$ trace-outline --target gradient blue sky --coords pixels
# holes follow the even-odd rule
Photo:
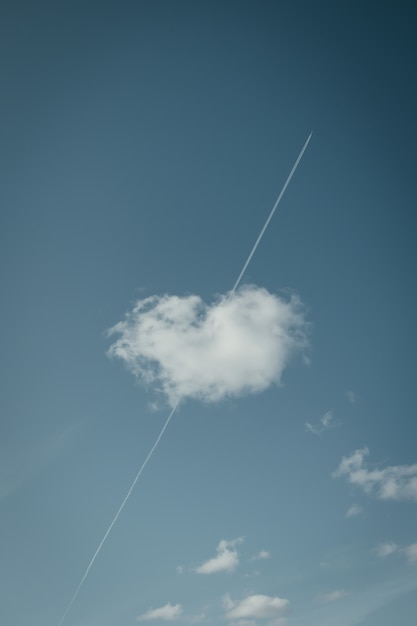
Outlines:
[[[314,138],[243,280],[278,294],[298,293],[310,326],[309,365],[296,358],[283,373],[282,384],[263,392],[210,404],[191,399],[182,404],[64,622],[68,626],[130,626],[140,617],[157,626],[167,621],[146,619],[148,610],[164,607],[176,623],[279,625],[280,611],[244,610],[253,596],[288,599],[287,626],[414,626],[417,607],[417,513],[416,462],[415,370],[417,302],[415,292],[415,186],[417,111],[415,17],[409,2],[195,2],[35,2],[6,0],[1,5],[2,169],[1,201],[2,369],[0,463],[1,623],[10,626],[57,626],[90,559],[170,410],[150,389],[139,385],[123,365],[105,355],[112,341],[105,335],[139,299],[153,295],[199,295],[206,303],[231,288],[298,153],[311,129]],[[219,542],[241,539],[225,548],[236,569],[204,575],[195,569],[215,556]],[[367,447],[370,454],[357,453],[356,476],[352,464],[334,476],[343,459]]]

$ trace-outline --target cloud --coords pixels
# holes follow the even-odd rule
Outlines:
[[[329,593],[317,596],[316,601],[317,602],[322,604],[326,604],[331,603],[338,600],[347,595],[347,592],[344,590],[335,590]]]
[[[148,621],[157,620],[172,621],[177,619],[183,614],[183,609],[181,604],[173,605],[169,603],[164,606],[159,608],[149,610],[143,614],[137,617],[137,621]]]
[[[417,563],[417,543],[411,544],[403,548],[401,548],[393,542],[387,542],[377,546],[375,550],[377,556],[383,558],[388,556],[394,553],[398,553],[400,552],[404,554],[410,563]]]
[[[359,505],[355,503],[348,509],[346,513],[346,517],[348,518],[360,515],[362,512],[362,507]]]
[[[368,470],[364,465],[364,459],[370,453],[366,446],[365,448],[356,450],[351,456],[343,458],[337,470],[333,473],[333,477],[337,477],[346,476],[348,481],[352,484],[360,486],[368,494],[374,493],[378,499],[385,500],[408,500],[417,501],[417,464],[411,465],[389,466],[381,470],[376,469]]]
[[[397,551],[398,547],[394,542],[384,542],[386,543],[379,544],[375,550],[377,556],[383,558]]]
[[[250,561],[255,561],[268,559],[271,557],[271,553],[268,551],[264,550],[260,550],[259,552],[250,559]]]
[[[357,401],[359,397],[354,391],[350,390],[349,390],[345,392],[348,399],[351,404],[355,404]]]
[[[243,542],[243,538],[240,537],[232,541],[221,540],[216,548],[217,556],[213,557],[194,569],[195,572],[199,574],[211,574],[221,572],[233,572],[239,564],[239,555],[235,546]]]
[[[138,379],[164,393],[172,406],[181,397],[197,398],[210,402],[233,396],[261,392],[274,383],[279,384],[284,370],[292,356],[307,346],[307,328],[300,300],[295,295],[286,301],[257,286],[245,286],[236,291],[219,296],[211,305],[205,304],[199,296],[191,295],[182,297],[166,295],[154,296],[138,301],[124,319],[109,330],[109,336],[120,335],[108,350],[109,356],[120,358]]]
[[[314,424],[309,422],[305,422],[305,427],[306,431],[316,435],[318,435],[327,430],[336,426],[336,425],[333,421],[333,415],[332,411],[327,411],[320,419],[318,423]]]
[[[404,549],[404,551],[408,560],[412,563],[416,563],[417,561],[417,543],[413,543],[415,544],[411,544]]]
[[[226,594],[223,599],[223,606],[225,610],[225,618],[232,620],[249,620],[266,619],[271,626],[274,624],[278,626],[279,623],[283,624],[285,615],[288,611],[290,602],[286,599],[259,594],[250,595],[239,602],[232,600],[229,594]]]

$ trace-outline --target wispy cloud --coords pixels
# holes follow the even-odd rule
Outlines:
[[[285,616],[289,609],[289,602],[287,599],[259,594],[249,595],[239,602],[232,600],[230,594],[226,594],[223,598],[223,605],[226,619],[235,620],[254,620],[263,619],[268,620],[268,624],[277,626],[285,623]]]
[[[268,559],[271,557],[271,553],[269,551],[263,550],[261,550],[251,558],[250,561],[256,561]]]
[[[316,602],[320,603],[321,604],[328,604],[336,601],[346,596],[347,592],[344,590],[339,590],[339,589],[328,593],[320,595],[316,597]]]
[[[376,547],[375,551],[378,557],[383,558],[388,556],[392,554],[398,550],[398,546],[393,542],[386,542],[381,544],[380,544]]]
[[[199,574],[211,574],[221,572],[233,572],[237,567],[239,563],[239,555],[236,546],[243,542],[243,538],[240,537],[231,541],[221,540],[216,548],[217,554],[216,556],[204,562],[193,570]]]
[[[366,446],[365,448],[357,450],[349,456],[343,458],[338,468],[333,474],[334,477],[338,477],[345,476],[350,483],[359,486],[367,493],[374,493],[376,497],[382,500],[410,500],[417,501],[417,464],[409,465],[389,466],[381,470],[376,469],[368,470],[365,466],[364,459],[370,453]]]
[[[345,392],[348,399],[351,404],[355,404],[358,401],[359,397],[354,391],[350,390],[349,390]]]
[[[314,423],[309,422],[305,422],[305,427],[306,431],[316,435],[318,435],[327,430],[336,426],[336,424],[333,420],[333,415],[332,411],[327,411],[320,419],[318,422]]]
[[[383,558],[395,553],[400,553],[404,554],[407,559],[410,563],[417,563],[417,543],[414,543],[402,548],[395,543],[390,541],[378,545],[375,549],[375,553],[376,553],[378,557]]]
[[[171,605],[173,604],[169,603],[159,608],[153,609],[149,609],[148,611],[137,617],[137,621],[151,621],[155,620],[172,621],[176,620],[181,616],[183,612],[183,608],[181,604]]]
[[[409,562],[413,563],[417,563],[417,543],[413,543],[408,546],[404,549],[404,551]]]
[[[164,393],[172,406],[181,397],[191,397],[209,401],[217,401],[230,396],[261,392],[274,383],[279,383],[283,372],[293,354],[303,349],[307,344],[307,326],[300,301],[295,295],[286,301],[257,286],[246,286],[221,296],[211,305],[205,304],[199,296],[154,296],[138,301],[122,321],[109,330],[109,335],[120,335],[107,352],[110,356],[120,358],[138,379]]]
[[[362,512],[362,507],[359,505],[355,503],[351,506],[350,506],[346,513],[346,517],[349,518],[357,516],[361,514]]]

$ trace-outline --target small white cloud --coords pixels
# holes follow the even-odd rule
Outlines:
[[[182,574],[184,571],[184,566],[180,565],[179,564],[176,568],[176,573],[178,574]]]
[[[399,547],[396,543],[392,542],[386,542],[377,546],[375,549],[377,556],[383,558],[388,556],[394,553],[403,553],[406,557],[410,563],[417,562],[417,543],[411,544],[403,548]]]
[[[344,590],[334,590],[334,591],[324,594],[317,596],[316,601],[317,602],[322,604],[326,604],[331,603],[340,599],[346,596],[347,594],[348,593]]]
[[[331,411],[327,411],[322,417],[320,421],[324,428],[328,428],[332,419],[333,419],[333,416]]]
[[[138,379],[164,393],[172,406],[182,397],[196,398],[206,401],[217,401],[227,397],[263,391],[274,383],[279,384],[284,370],[292,356],[307,346],[307,326],[300,301],[295,295],[286,301],[257,286],[247,286],[221,296],[211,305],[207,305],[196,295],[181,297],[165,295],[151,297],[138,301],[123,320],[110,329],[109,335],[120,335],[108,350],[109,356],[120,358]]]
[[[263,560],[271,558],[271,553],[268,551],[264,550],[260,550],[259,552],[250,559],[250,561],[254,561]]]
[[[342,475],[346,475],[350,476],[353,472],[360,469],[363,463],[364,457],[369,454],[369,450],[366,446],[365,448],[356,450],[355,452],[348,457],[343,457],[341,462],[337,470],[333,474],[334,477],[338,477]]]
[[[198,566],[194,571],[199,574],[211,574],[221,572],[233,572],[237,567],[239,563],[239,555],[235,545],[242,543],[243,538],[240,537],[232,541],[221,540],[216,549],[217,555]]]
[[[354,391],[350,390],[349,390],[345,392],[348,399],[351,404],[355,404],[357,401],[359,397]]]
[[[173,605],[169,603],[164,606],[159,608],[154,609],[150,609],[143,614],[137,617],[137,621],[150,621],[157,620],[172,621],[176,620],[181,616],[183,612],[183,608],[181,604]]]
[[[364,459],[370,453],[366,446],[365,448],[356,450],[352,455],[343,458],[337,470],[333,473],[333,477],[338,477],[345,476],[350,483],[359,486],[367,493],[374,493],[378,499],[385,500],[410,500],[417,501],[417,464],[396,466],[389,466],[381,470],[368,470],[364,465]]]
[[[305,430],[313,434],[318,435],[327,430],[336,426],[335,422],[331,420],[333,420],[333,415],[332,411],[327,411],[320,419],[318,422],[314,423],[309,422],[305,422]]]
[[[404,551],[409,562],[413,563],[417,563],[417,543],[413,543],[408,546],[404,549]]]
[[[223,606],[225,610],[225,615],[226,619],[235,620],[252,620],[263,619],[270,620],[268,624],[275,624],[278,626],[280,620],[283,625],[283,620],[289,608],[289,602],[287,599],[259,594],[249,595],[239,602],[233,600],[228,593],[223,597]]]
[[[384,542],[386,543],[379,544],[375,550],[377,556],[382,558],[387,557],[387,556],[392,554],[397,551],[398,547],[394,542]]]
[[[354,517],[360,515],[362,512],[362,507],[359,505],[355,503],[347,510],[346,515],[347,518]]]

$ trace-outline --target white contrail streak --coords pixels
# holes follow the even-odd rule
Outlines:
[[[127,502],[136,484],[158,445],[181,400],[181,397],[172,409],[151,449],[133,481],[127,493],[101,541],[89,563],[65,611],[58,625],[61,626],[79,593],[96,559],[116,522]]]
[[[110,524],[90,561],[65,611],[58,624],[58,626],[62,625],[66,617],[77,597],[96,559],[131,495],[135,486],[156,449],[183,397],[180,397],[172,409],[153,445],[145,460],[140,468],[122,502],[118,510]],[[236,291],[259,244],[292,177],[295,172],[311,138],[313,133],[311,132],[300,153],[263,227],[242,269],[233,287],[232,294]]]
[[[261,231],[245,263],[232,289],[232,293],[234,293],[239,285],[256,250],[272,218],[287,188],[309,143],[313,133],[311,132],[306,141],[288,177]]]

